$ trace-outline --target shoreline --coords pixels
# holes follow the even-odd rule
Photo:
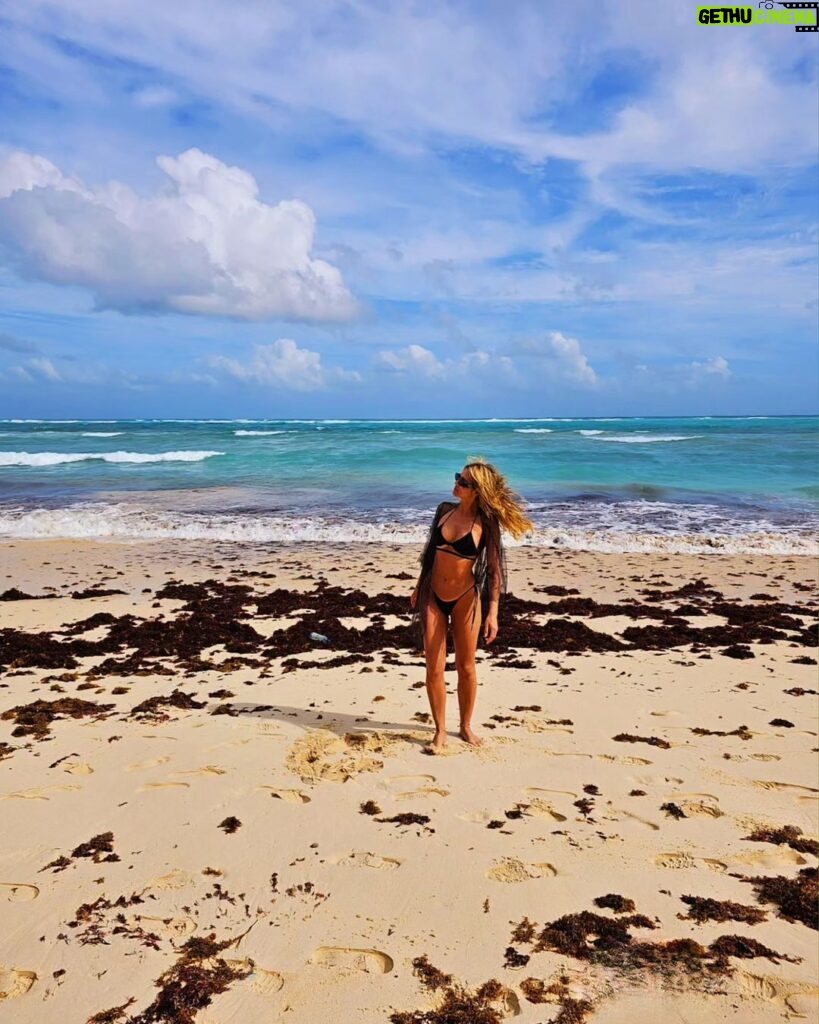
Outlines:
[[[2,628],[39,638],[19,648],[52,665],[6,663],[0,675],[0,748],[4,825],[0,885],[8,927],[0,947],[0,1024],[63,1024],[121,1006],[123,1021],[148,1009],[192,937],[232,943],[197,964],[225,964],[227,986],[196,1014],[196,1024],[269,1019],[305,1024],[328,1018],[383,1024],[394,1012],[432,1009],[442,996],[423,985],[420,956],[470,993],[496,979],[495,1011],[529,1024],[586,1001],[588,1024],[647,1024],[663,1014],[748,1024],[816,1012],[816,931],[760,899],[752,878],[782,879],[792,886],[818,863],[815,854],[748,836],[787,825],[817,836],[815,653],[804,632],[817,615],[816,560],[810,556],[609,554],[509,548],[509,590],[497,649],[479,648],[476,728],[485,745],[475,750],[458,741],[454,667],[447,669],[449,744],[443,757],[421,752],[431,733],[420,652],[399,642],[421,550],[408,545],[294,543],[269,547],[231,542],[1,541],[0,595],[13,587],[38,599],[0,600]],[[541,930],[564,915],[591,913],[615,923],[623,916],[593,901],[612,892],[630,900],[654,927],[627,926],[639,948],[660,956],[660,966],[621,965],[533,944],[516,928],[526,917]],[[689,938],[707,950],[722,935],[754,940],[781,958],[733,956],[699,973],[663,965],[659,944]],[[682,896],[714,899],[762,912],[760,920],[695,920]],[[88,701],[45,719],[8,712],[38,701]],[[307,641],[313,631],[332,633],[330,650]],[[699,629],[697,644],[652,645],[689,635]],[[110,631],[119,631],[123,644],[103,651]],[[72,643],[76,665],[57,664]]]

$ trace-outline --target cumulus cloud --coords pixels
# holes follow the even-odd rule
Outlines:
[[[431,350],[416,344],[411,344],[399,349],[379,351],[374,357],[373,364],[377,370],[387,371],[429,381],[453,381],[460,390],[489,377],[496,383],[502,380],[507,383],[519,384],[520,380],[512,360],[507,356],[481,351],[468,352],[456,359],[448,358],[441,360]]]
[[[727,360],[721,356],[715,356],[704,362],[696,362],[691,363],[689,369],[698,374],[719,376],[717,377],[727,378],[731,376],[731,371]]]
[[[416,344],[411,344],[401,349],[395,350],[383,350],[377,353],[374,362],[377,367],[402,373],[414,373],[420,376],[431,378],[443,378],[445,374],[445,366],[435,355],[431,350]]]
[[[323,390],[334,383],[355,383],[361,380],[360,374],[337,367],[323,367],[319,353],[301,348],[292,339],[279,339],[273,343],[255,346],[251,359],[246,362],[223,356],[211,356],[206,361],[211,368],[227,376],[243,382],[264,385],[305,392]]]
[[[514,345],[513,350],[523,355],[536,358],[547,364],[549,371],[556,374],[565,381],[588,387],[597,387],[599,378],[583,352],[579,341],[557,331],[551,331],[544,337],[521,340]]]
[[[284,200],[273,206],[260,200],[254,176],[194,148],[174,157],[162,156],[156,161],[168,179],[164,190],[146,199],[118,181],[95,189],[66,176],[45,157],[15,152],[0,162],[0,251],[20,274],[58,284],[89,287],[99,307],[127,312],[175,312],[255,319],[278,318],[309,321],[344,321],[356,315],[357,306],[336,266],[311,256],[316,223],[312,208],[298,200]]]

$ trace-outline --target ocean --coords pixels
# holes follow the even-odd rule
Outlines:
[[[481,456],[496,464],[525,499],[536,530],[524,543],[571,550],[814,554],[819,552],[819,417],[746,417],[430,420],[0,420],[0,538],[87,538],[131,540],[168,537],[273,544],[302,541],[422,543],[434,508],[451,494],[455,473],[472,457]]]

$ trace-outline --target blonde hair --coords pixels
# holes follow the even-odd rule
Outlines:
[[[517,539],[534,529],[533,524],[524,513],[521,498],[510,487],[504,475],[493,465],[482,458],[476,457],[467,462],[464,469],[469,469],[475,488],[479,509],[497,520],[501,528]]]

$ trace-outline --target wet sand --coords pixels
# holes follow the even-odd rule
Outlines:
[[[599,555],[519,547],[509,552],[511,597],[504,598],[498,643],[478,653],[480,690],[473,726],[485,743],[474,749],[458,740],[454,664],[449,660],[449,742],[442,756],[424,753],[432,732],[422,664],[407,617],[419,551],[406,546],[245,545],[182,543],[5,542],[0,559],[0,1022],[306,1022],[575,1021],[614,1024],[668,1020],[743,1023],[816,1018],[819,1007],[815,919],[817,804],[816,560],[789,556]]]

